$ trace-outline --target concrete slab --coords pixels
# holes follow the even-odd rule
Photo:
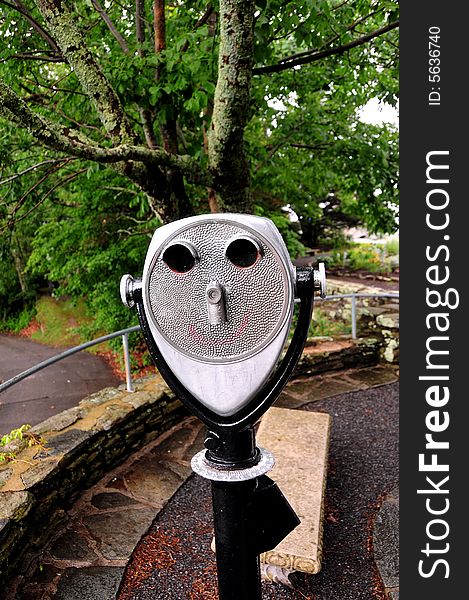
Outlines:
[[[279,408],[271,408],[262,419],[257,436],[258,444],[274,453],[276,465],[269,475],[279,486],[301,520],[301,524],[282,541],[276,548],[261,555],[261,559],[264,563],[285,569],[314,574],[320,570],[322,553],[323,507],[331,417],[325,413],[304,412]]]

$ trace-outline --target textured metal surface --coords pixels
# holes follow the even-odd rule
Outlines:
[[[276,336],[290,315],[291,299],[290,275],[286,271],[283,261],[272,244],[255,231],[247,227],[224,221],[211,222],[200,221],[177,231],[158,248],[150,265],[147,290],[152,319],[158,330],[171,345],[184,354],[198,359],[213,362],[246,358],[260,351]],[[256,240],[261,250],[258,260],[252,267],[241,268],[232,264],[225,255],[225,249],[230,239],[247,233]],[[173,243],[189,242],[196,248],[198,259],[194,267],[187,273],[177,273],[171,270],[162,259],[163,252]],[[227,321],[216,324],[210,324],[206,294],[207,286],[212,282],[218,283],[224,290]]]

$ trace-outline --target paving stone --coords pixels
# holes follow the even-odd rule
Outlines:
[[[51,564],[40,562],[30,580],[23,581],[18,587],[15,597],[16,600],[50,600],[50,595],[47,590],[52,582],[58,578],[62,570]]]
[[[194,422],[187,422],[187,424],[174,431],[168,436],[163,439],[150,453],[161,459],[166,459],[169,457],[182,458],[188,445],[194,436]]]
[[[397,379],[395,369],[379,366],[349,372],[349,377],[355,381],[365,384],[367,387],[381,385],[395,382]]]
[[[399,298],[394,299],[390,298],[388,298],[388,302],[385,303],[381,305],[381,308],[389,310],[391,310],[394,312],[398,311],[400,303],[399,302]]]
[[[107,513],[87,516],[82,520],[93,537],[98,541],[100,551],[104,557],[110,560],[129,558],[136,545],[139,541],[142,535],[146,532],[156,515],[156,510],[144,508],[140,509],[129,509]]]
[[[158,506],[162,507],[167,501],[176,491],[191,472],[190,467],[186,467],[184,476],[179,475],[166,465],[155,457],[148,456],[144,456],[132,466],[132,468],[125,476],[125,484],[128,491],[136,498],[148,501]]]
[[[310,393],[312,389],[316,385],[309,379],[297,379],[292,382],[287,383],[283,391],[291,396],[303,399],[307,399]],[[317,381],[322,380],[322,377],[318,376]]]
[[[302,399],[302,404],[309,402],[326,398],[346,392],[355,390],[357,386],[349,380],[341,379],[339,376],[335,378],[326,378],[322,377],[317,382],[309,380],[297,381],[287,386],[286,391],[289,395]]]
[[[198,432],[196,436],[191,443],[187,446],[183,456],[183,460],[190,462],[190,461],[194,455],[204,449],[204,442],[206,438],[207,434],[207,427],[204,425],[194,417],[190,417],[196,421],[196,425],[198,428]]]
[[[393,588],[399,586],[399,489],[391,491],[386,497],[376,518],[373,533],[373,544],[375,561],[384,584],[388,588]]]
[[[21,520],[30,510],[34,502],[34,497],[28,491],[14,491],[10,492],[0,492],[0,519],[4,519]]]
[[[33,487],[37,483],[42,481],[51,473],[57,468],[58,463],[58,459],[44,459],[28,469],[21,475],[21,479],[25,488],[27,489]]]
[[[113,477],[106,485],[105,487],[123,491],[127,491],[127,490],[124,479],[121,477]]]
[[[365,315],[370,314],[374,316],[378,316],[386,312],[390,308],[383,305],[379,306],[370,306],[362,307],[356,312],[358,312]],[[395,311],[396,309],[396,305],[393,305],[391,310]]]
[[[82,418],[85,412],[83,408],[77,407],[73,407],[51,417],[35,426],[30,430],[39,435],[51,431],[60,431],[73,424],[79,419]]]
[[[40,584],[49,583],[53,581],[57,577],[62,570],[58,567],[49,563],[40,562],[36,569],[33,577],[34,581]]]
[[[71,530],[66,530],[60,537],[55,540],[50,549],[50,553],[52,557],[61,560],[86,560],[90,561],[96,559],[96,555],[91,551],[85,539],[76,532]]]
[[[77,448],[92,435],[90,432],[84,431],[77,429],[71,429],[48,439],[46,447],[47,449],[47,455],[52,456],[66,454]]]
[[[169,469],[174,473],[181,479],[181,483],[183,482],[192,474],[192,470],[189,464],[183,464],[180,462],[169,460],[163,463],[165,467]]]
[[[91,504],[96,508],[101,509],[109,509],[122,507],[136,504],[136,500],[122,494],[115,492],[105,492],[94,495],[91,500]]]
[[[60,580],[54,600],[115,600],[119,585],[124,571],[124,567],[98,567],[74,568],[66,569]]]
[[[322,555],[322,532],[324,491],[325,487],[331,418],[328,414],[272,408],[262,418],[257,437],[260,446],[265,447],[273,453],[276,463],[269,475],[279,486],[302,522],[283,540],[274,549],[263,554],[260,560],[273,566],[314,574],[320,570]]]
[[[300,407],[309,401],[306,399],[300,399],[291,395],[284,391],[283,391],[275,402],[275,405],[277,408],[296,409]]]
[[[16,595],[16,598],[21,598],[21,600],[49,600],[50,596],[45,590],[44,584],[38,584],[34,582],[20,587]],[[11,595],[9,599],[10,600]]]

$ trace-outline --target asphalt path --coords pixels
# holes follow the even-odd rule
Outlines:
[[[25,423],[32,425],[36,424],[59,412],[76,405],[80,399],[105,387],[118,385],[120,381],[103,359],[86,352],[79,352],[32,375],[21,382],[0,393],[0,436]],[[5,381],[36,364],[67,349],[47,346],[27,339],[10,336],[0,335],[0,382]]]

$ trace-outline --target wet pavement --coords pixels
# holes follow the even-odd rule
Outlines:
[[[70,510],[62,527],[41,554],[37,564],[32,559],[27,575],[16,579],[5,597],[23,600],[209,600],[218,598],[214,555],[210,548],[213,533],[209,482],[191,474],[190,459],[202,446],[205,430],[196,419],[190,417],[134,455],[84,494]],[[395,368],[377,366],[331,373],[291,381],[276,405],[289,408],[327,412],[333,417],[326,496],[322,571],[316,575],[294,575],[294,589],[271,583],[263,583],[263,600],[398,600],[397,531],[398,503],[398,388]]]
[[[115,386],[121,383],[109,365],[100,357],[83,351],[54,364],[0,393],[0,436],[24,424],[34,425],[66,409],[77,405],[79,400],[94,392],[109,386]],[[7,380],[36,364],[62,352],[66,348],[55,348],[26,339],[12,336],[0,335],[0,382]]]

